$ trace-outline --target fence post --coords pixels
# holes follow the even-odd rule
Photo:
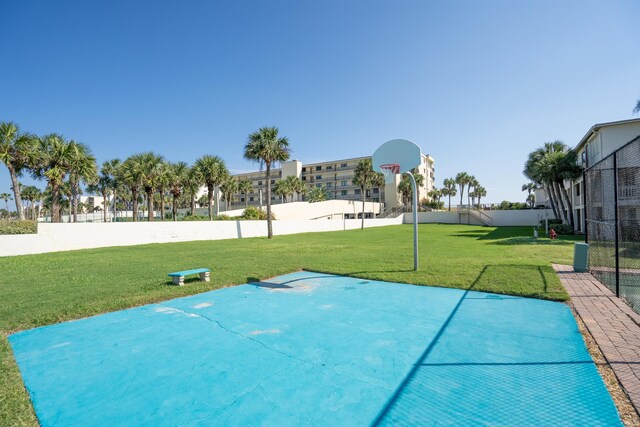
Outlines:
[[[582,193],[583,199],[583,221],[585,241],[588,245],[588,234],[587,211],[587,196],[586,198],[587,175],[586,168],[583,172],[583,182],[582,189],[583,195]]]
[[[619,286],[619,231],[618,208],[618,194],[617,171],[617,152],[614,152],[613,161],[614,194],[614,219],[615,241],[615,277],[616,297],[620,297]]]

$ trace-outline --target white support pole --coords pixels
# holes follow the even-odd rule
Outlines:
[[[412,201],[414,237],[414,270],[417,271],[418,269],[418,232],[417,209],[417,197],[418,199],[417,190],[417,185],[414,177],[411,172],[407,172],[411,182],[412,187],[413,199]]]

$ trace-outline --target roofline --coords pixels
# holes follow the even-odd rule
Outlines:
[[[593,125],[585,135],[576,146],[574,149],[575,151],[579,151],[586,143],[589,138],[596,132],[602,128],[605,127],[613,126],[632,123],[640,123],[640,117],[635,119],[630,119],[611,122],[602,123]]]

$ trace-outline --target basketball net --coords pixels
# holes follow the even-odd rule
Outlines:
[[[385,178],[385,182],[388,183],[392,183],[395,178],[396,174],[400,173],[400,168],[399,164],[386,164],[380,165],[380,169],[383,174]]]

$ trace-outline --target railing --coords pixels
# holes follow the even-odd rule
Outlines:
[[[376,218],[380,219],[387,218],[396,218],[404,213],[404,208],[402,207],[394,207],[387,210],[386,210],[381,214],[376,217]]]
[[[457,208],[457,214],[466,214],[470,217],[473,217],[478,220],[483,224],[489,226],[493,225],[493,219],[482,211],[474,207],[467,205],[458,205]]]

